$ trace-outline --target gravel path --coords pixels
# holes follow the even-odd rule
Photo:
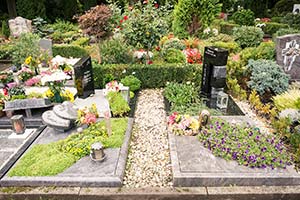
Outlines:
[[[158,89],[153,90],[144,90],[140,92],[135,113],[135,119],[127,162],[126,173],[124,179],[124,186],[133,188],[146,187],[167,187],[172,186],[171,169],[171,163],[170,159],[168,141],[166,127],[167,129],[166,120],[166,116],[163,99],[162,90]]]

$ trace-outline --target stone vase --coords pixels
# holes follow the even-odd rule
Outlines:
[[[61,96],[59,92],[56,92],[54,95],[54,99],[56,103],[62,103],[63,102],[63,98]]]

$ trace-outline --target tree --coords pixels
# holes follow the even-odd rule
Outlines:
[[[16,1],[14,0],[6,0],[7,7],[9,15],[10,20],[11,19],[16,17],[17,16],[16,9]]]

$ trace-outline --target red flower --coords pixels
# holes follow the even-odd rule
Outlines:
[[[8,89],[7,88],[3,88],[3,94],[6,96],[8,96]]]
[[[121,25],[123,22],[123,18],[122,20],[120,20]]]
[[[124,20],[128,20],[128,16],[126,14],[123,18]]]
[[[159,8],[159,4],[157,3],[155,3],[154,6],[155,8]]]
[[[155,51],[160,51],[161,50],[159,46],[158,45],[155,49],[157,50]]]
[[[225,13],[221,12],[219,15],[219,17],[220,19],[224,19],[225,15]]]
[[[120,28],[120,26],[115,27],[118,28]]]
[[[153,61],[150,60],[146,63],[150,65],[151,64],[153,64]]]

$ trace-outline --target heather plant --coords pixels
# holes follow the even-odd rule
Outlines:
[[[262,133],[258,128],[249,126],[249,124],[244,126],[237,125],[233,125],[221,119],[213,119],[211,124],[206,127],[207,128],[202,129],[198,137],[205,147],[212,151],[215,156],[221,157],[227,160],[235,160],[241,165],[247,166],[253,168],[269,168],[273,169],[278,168],[285,168],[293,163],[293,157],[289,153],[281,140],[274,135]]]
[[[280,111],[290,108],[299,109],[298,104],[297,104],[300,98],[300,90],[298,89],[289,89],[289,90],[279,95],[274,96],[273,99],[274,104],[276,108]]]
[[[98,39],[100,39],[108,37],[111,33],[109,22],[111,17],[112,13],[109,7],[105,5],[97,5],[89,10],[83,15],[78,18],[79,27],[82,29],[83,33],[88,34],[86,35],[94,36]]]
[[[261,95],[262,95],[267,92],[267,93],[276,94],[280,94],[287,90],[289,85],[288,83],[289,81],[289,77],[274,61],[266,60],[249,60],[248,65],[247,64],[248,69],[247,69],[250,73],[250,80],[248,83],[249,87],[253,90],[255,90]]]

